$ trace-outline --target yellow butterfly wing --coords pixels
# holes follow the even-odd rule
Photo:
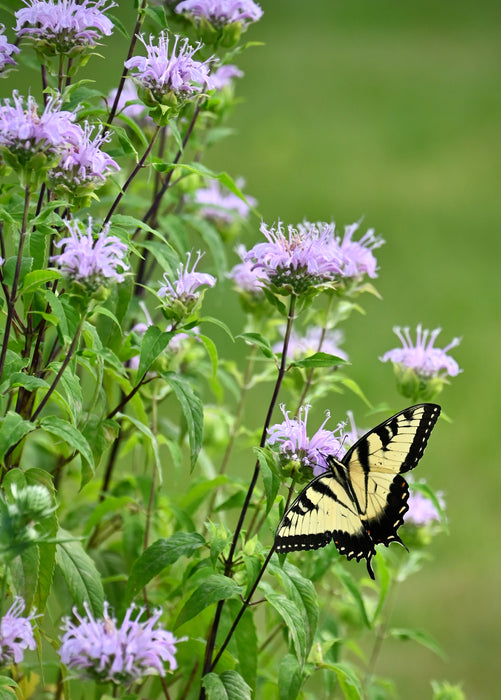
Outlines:
[[[393,541],[401,542],[397,532],[408,509],[407,501],[409,495],[407,483],[400,474],[414,468],[422,456],[430,434],[440,413],[440,406],[433,404],[420,404],[404,410],[385,421],[365,435],[346,453],[341,462],[330,455],[327,459],[331,471],[312,480],[299,495],[284,515],[275,535],[275,549],[280,553],[324,547],[333,540],[339,552],[349,559],[366,559],[370,576],[374,578],[370,559],[376,554],[375,545],[381,542],[387,546]]]

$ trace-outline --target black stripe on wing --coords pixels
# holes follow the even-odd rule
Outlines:
[[[405,546],[397,533],[398,529],[404,523],[404,516],[409,508],[408,503],[409,493],[408,484],[402,476],[396,475],[390,487],[384,508],[380,511],[376,517],[362,519],[368,534],[375,544],[383,543],[386,547],[392,542],[397,542]]]

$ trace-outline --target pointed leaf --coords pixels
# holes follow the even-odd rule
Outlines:
[[[304,664],[308,652],[307,645],[307,637],[304,626],[304,619],[294,602],[283,595],[271,592],[271,588],[266,585],[266,599],[283,620],[292,640],[295,652],[300,666]],[[264,588],[263,583],[260,587]]]
[[[295,656],[289,654],[284,657],[280,663],[278,675],[279,695],[279,700],[295,700],[299,693],[302,684],[303,676],[297,660]]]
[[[37,426],[29,421],[22,419],[20,415],[12,411],[8,411],[0,427],[0,460],[3,460],[9,448],[15,445],[26,435],[30,432],[36,429]]]
[[[66,539],[66,541],[58,543],[56,549],[56,562],[65,580],[66,584],[74,602],[79,608],[83,608],[83,603],[87,602],[94,615],[98,617],[102,615],[104,600],[104,592],[100,576],[93,561],[83,548],[81,542],[72,539],[71,533],[59,529],[59,539]]]
[[[343,364],[347,364],[347,361],[337,356],[322,352],[318,352],[302,360],[291,362],[291,366],[295,367],[306,368],[328,367],[337,366]]]
[[[270,358],[274,358],[275,354],[268,339],[264,336],[258,333],[248,332],[236,336],[236,338],[240,338],[244,340],[248,344],[257,346],[261,351],[265,357]]]
[[[256,627],[253,614],[251,609],[247,608],[234,632],[234,638],[237,649],[239,665],[239,670],[243,678],[251,688],[256,688],[258,649],[258,641]],[[240,611],[242,604],[240,600],[231,600],[227,602],[234,620]]]
[[[397,628],[390,629],[390,635],[395,638],[406,641],[411,640],[418,643],[432,651],[439,656],[444,659],[445,657],[444,653],[437,642],[426,632],[421,630]]]
[[[202,685],[206,692],[206,696],[207,700],[251,700],[251,689],[240,675],[235,670],[227,670],[218,675],[212,672],[204,676],[202,680]]]
[[[187,425],[191,454],[191,467],[193,468],[202,445],[203,431],[203,405],[201,399],[194,391],[189,381],[180,375],[172,372],[165,372],[161,375],[171,387],[181,405],[184,417]]]
[[[94,468],[94,460],[92,452],[88,442],[79,430],[76,429],[73,425],[57,416],[46,416],[41,421],[40,426],[47,432],[55,435],[60,438],[72,448],[82,455],[92,468]]]
[[[210,605],[226,599],[239,597],[241,592],[241,588],[234,580],[220,574],[214,574],[207,577],[194,591],[181,610],[175,624],[175,629],[197,615]]]
[[[174,336],[174,332],[163,332],[157,327],[153,325],[148,327],[143,337],[141,348],[140,359],[137,374],[138,378],[142,378],[150,368],[153,363],[166,348],[170,340]]]
[[[128,581],[125,596],[125,604],[128,605],[138,593],[152,578],[160,573],[163,569],[177,561],[182,556],[191,556],[194,552],[205,544],[205,539],[199,534],[193,532],[189,533],[179,532],[166,539],[159,539],[149,547],[145,551],[134,563]]]

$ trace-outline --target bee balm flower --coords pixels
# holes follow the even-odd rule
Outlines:
[[[25,605],[24,601],[21,597],[16,597],[13,603],[0,621],[0,666],[5,666],[13,663],[20,663],[23,659],[25,649],[35,650],[36,646],[31,621],[37,616],[32,612],[28,617],[24,617],[20,614],[24,611]]]

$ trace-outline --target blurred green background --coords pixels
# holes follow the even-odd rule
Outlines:
[[[438,344],[443,347],[456,335],[464,339],[452,353],[465,371],[445,390],[439,401],[452,422],[440,421],[418,475],[446,494],[451,534],[438,536],[431,545],[432,562],[400,589],[392,623],[431,631],[448,655],[445,661],[413,643],[386,642],[377,671],[397,680],[399,697],[416,700],[431,696],[430,679],[461,682],[469,700],[488,700],[499,696],[500,610],[499,504],[501,481],[500,444],[499,325],[500,171],[499,10],[496,2],[398,3],[385,0],[332,1],[263,0],[264,18],[250,29],[245,38],[266,42],[264,46],[248,50],[238,61],[246,76],[236,87],[243,99],[230,122],[238,132],[211,152],[210,166],[247,178],[245,191],[257,198],[264,221],[334,220],[341,227],[364,216],[363,227],[374,227],[387,241],[377,252],[380,268],[377,286],[384,299],[364,298],[367,316],[354,315],[346,325],[346,347],[353,365],[349,370],[375,404],[384,400],[397,410],[406,403],[396,392],[391,367],[377,361],[382,352],[399,344],[392,332],[392,325],[443,327]],[[331,407],[336,421],[350,407],[363,418],[364,406],[352,396],[334,396]]]
[[[499,693],[500,616],[499,503],[500,490],[499,291],[500,218],[499,213],[499,15],[497,3],[421,3],[315,1],[262,2],[265,16],[247,35],[267,45],[246,52],[239,63],[247,75],[239,89],[245,99],[232,120],[239,134],[216,149],[210,165],[246,176],[248,192],[256,196],[265,221],[335,220],[341,227],[360,218],[386,238],[386,245],[377,252],[381,270],[377,286],[384,300],[364,299],[367,316],[352,317],[346,327],[346,346],[353,364],[351,372],[375,402],[386,400],[396,408],[401,407],[390,368],[376,360],[384,351],[399,344],[391,331],[393,324],[442,328],[442,347],[456,335],[464,338],[454,353],[464,371],[444,392],[441,402],[452,423],[440,422],[424,464],[429,483],[446,493],[451,535],[438,537],[432,545],[433,562],[401,589],[392,622],[398,626],[417,626],[432,632],[448,655],[445,661],[416,645],[386,642],[378,671],[397,680],[400,696],[415,700],[430,696],[430,679],[462,680],[468,699],[491,699]],[[336,397],[331,410],[344,413],[352,397]]]
[[[354,315],[344,327],[353,376],[374,404],[385,402],[397,411],[406,404],[396,391],[391,367],[377,358],[398,343],[391,329],[395,325],[442,327],[439,345],[445,346],[455,335],[464,338],[453,354],[464,371],[441,396],[440,403],[452,422],[439,421],[418,476],[425,477],[433,488],[445,492],[451,533],[434,539],[431,549],[432,561],[400,589],[391,623],[398,627],[419,627],[433,634],[447,654],[445,661],[413,643],[385,642],[377,672],[397,680],[398,697],[417,700],[431,696],[430,679],[461,682],[469,700],[490,700],[499,695],[500,613],[499,501],[501,490],[500,450],[499,319],[500,180],[499,7],[493,0],[476,5],[462,0],[444,3],[428,0],[415,3],[333,0],[261,0],[265,15],[245,36],[266,45],[248,50],[237,60],[246,77],[237,83],[237,94],[243,98],[230,121],[236,133],[212,150],[207,165],[247,179],[245,191],[257,198],[264,221],[335,220],[340,229],[364,216],[363,229],[373,227],[387,242],[377,253],[380,269],[377,285],[383,301],[366,295],[362,303],[368,315]],[[363,403],[349,394],[333,396],[331,408],[335,422],[351,407],[362,425],[369,426]],[[220,299],[220,307],[210,309],[215,316],[224,310],[226,322],[238,329],[240,312],[236,300]],[[112,88],[120,69],[122,39],[115,35],[116,60],[106,62],[106,79]],[[119,15],[133,27],[133,3],[120,2]],[[246,241],[248,247],[259,238],[257,223],[253,240]],[[6,96],[13,86],[10,78],[4,85]],[[309,418],[315,427],[323,412]],[[95,77],[103,78],[101,61]]]

